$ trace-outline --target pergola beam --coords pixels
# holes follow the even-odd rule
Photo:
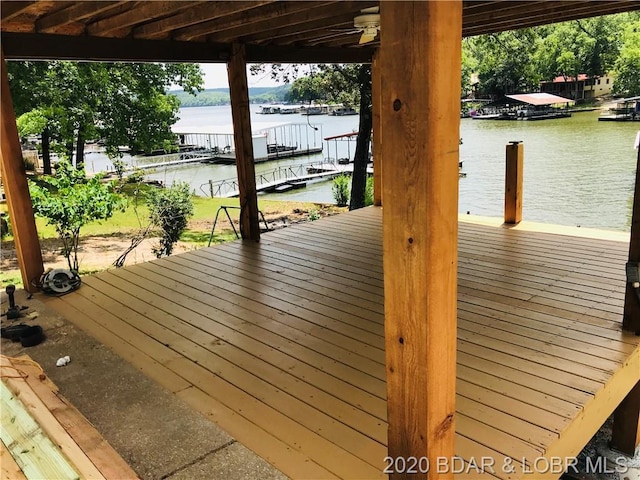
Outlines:
[[[383,252],[388,435],[388,454],[392,459],[429,458],[429,465],[436,465],[438,459],[452,459],[454,454],[455,421],[457,256],[458,204],[459,117],[462,11],[462,1],[432,2],[381,2],[382,135],[383,177]],[[438,473],[435,468],[413,475],[392,469],[391,478],[453,479],[453,471]]]

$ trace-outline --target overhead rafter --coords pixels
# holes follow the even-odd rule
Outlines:
[[[37,3],[33,1],[15,1],[13,2],[4,2],[0,9],[0,18],[4,21],[10,20],[24,12],[27,8]]]
[[[294,33],[288,25],[275,28],[267,31],[255,32],[242,37],[242,41],[246,43],[259,43],[268,41],[279,44],[290,44],[308,38],[314,38],[319,36],[318,32],[322,32],[327,33],[327,18],[330,18],[334,26],[338,28],[346,23],[353,25],[353,13],[349,12],[341,14],[324,9],[315,11],[315,15],[296,25]]]
[[[336,17],[340,17],[348,14],[353,22],[354,10],[358,12],[362,2],[353,2],[342,1],[338,2],[321,2],[315,8],[293,9],[286,13],[289,17],[285,27],[291,31],[299,31],[304,30],[307,23],[316,20],[323,19],[326,29],[328,24],[333,24]],[[257,21],[249,26],[241,25],[231,29],[227,29],[208,36],[207,39],[211,41],[219,41],[226,42],[236,38],[244,39],[246,35],[269,34],[275,29],[279,28],[282,24],[282,19],[280,15],[279,17],[267,18]]]
[[[124,4],[129,3],[126,1],[101,1],[97,6],[89,4],[83,3],[74,4],[58,11],[39,18],[35,23],[35,32],[40,33],[55,33],[60,28],[73,23],[78,23],[82,20],[90,18]],[[4,10],[4,4],[2,8]]]
[[[331,2],[306,1],[304,2],[279,2],[234,14],[224,18],[217,19],[180,30],[174,33],[173,38],[180,40],[194,40],[203,41],[205,37],[212,37],[215,33],[239,27],[242,27],[246,33],[250,32],[253,24],[277,19],[279,25],[288,24],[287,20],[291,19],[287,16],[324,4],[340,3],[335,1]]]
[[[141,22],[170,15],[176,12],[193,7],[201,2],[182,1],[180,2],[172,1],[157,1],[153,2],[145,2],[136,8],[131,8],[127,11],[111,17],[100,20],[87,26],[87,31],[90,35],[103,36],[107,36],[117,31],[124,31],[127,27],[131,27]],[[133,7],[137,4],[133,2]]]
[[[132,31],[132,37],[137,38],[150,39],[167,37],[170,32],[206,21],[213,20],[235,14],[254,8],[272,3],[276,0],[265,0],[263,1],[223,1],[211,2],[190,8],[174,16],[155,21],[136,27]]]

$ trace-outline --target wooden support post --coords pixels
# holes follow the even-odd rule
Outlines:
[[[231,58],[228,64],[228,72],[233,123],[235,152],[241,212],[240,217],[240,229],[242,238],[259,241],[260,235],[255,174],[254,155],[252,141],[252,134],[250,117],[248,87],[246,72],[246,55],[244,45],[234,44],[232,48]]]
[[[36,292],[38,288],[32,284],[39,281],[41,276],[44,271],[43,260],[31,201],[17,128],[15,115],[9,86],[6,63],[2,52],[1,57],[1,84],[0,89],[1,101],[0,124],[0,158],[1,174],[9,212],[17,256],[22,278],[24,289],[30,292]]]
[[[386,370],[388,423],[388,454],[393,459],[428,458],[432,467],[440,459],[451,459],[454,453],[455,419],[457,258],[458,210],[459,114],[462,19],[462,1],[430,2],[381,2],[381,92],[383,176],[383,230]],[[394,470],[391,478],[438,478],[453,479],[453,473],[432,468],[417,475]]]
[[[611,446],[616,449],[628,455],[633,456],[638,445],[640,445],[640,382],[638,382],[614,412],[614,421],[612,435]]]
[[[504,224],[518,224],[522,219],[522,204],[523,182],[523,159],[524,147],[521,142],[511,142],[506,147],[506,164],[505,187],[504,220]]]
[[[640,443],[640,381],[635,386],[615,411],[611,446],[629,455],[633,455],[635,450]],[[638,148],[634,196],[632,212],[629,253],[628,260],[630,264],[640,264],[640,148]],[[640,298],[637,293],[637,287],[627,280],[626,287],[623,320],[623,329],[640,335]]]
[[[373,125],[373,158],[374,162],[373,167],[373,201],[375,206],[381,206],[382,204],[382,144],[382,134],[381,129],[382,125],[381,118],[381,76],[379,52],[377,50],[373,57],[372,66],[372,103]]]
[[[640,148],[638,148],[635,184],[631,223],[628,263],[640,264]],[[627,282],[626,286],[625,299],[623,318],[623,329],[629,331],[640,334],[640,299],[632,283]]]

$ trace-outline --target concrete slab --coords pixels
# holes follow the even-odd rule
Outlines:
[[[214,452],[191,465],[166,478],[170,480],[190,480],[198,478],[205,478],[235,480],[284,480],[288,478],[275,469],[269,464],[239,443],[235,442],[215,452]]]

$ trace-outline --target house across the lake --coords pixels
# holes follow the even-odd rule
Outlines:
[[[559,76],[550,81],[540,82],[540,92],[558,95],[575,100],[590,100],[598,97],[607,96],[611,94],[614,81],[614,77],[609,74],[597,77],[590,77],[585,74],[579,74],[577,79],[574,77],[569,77]]]

